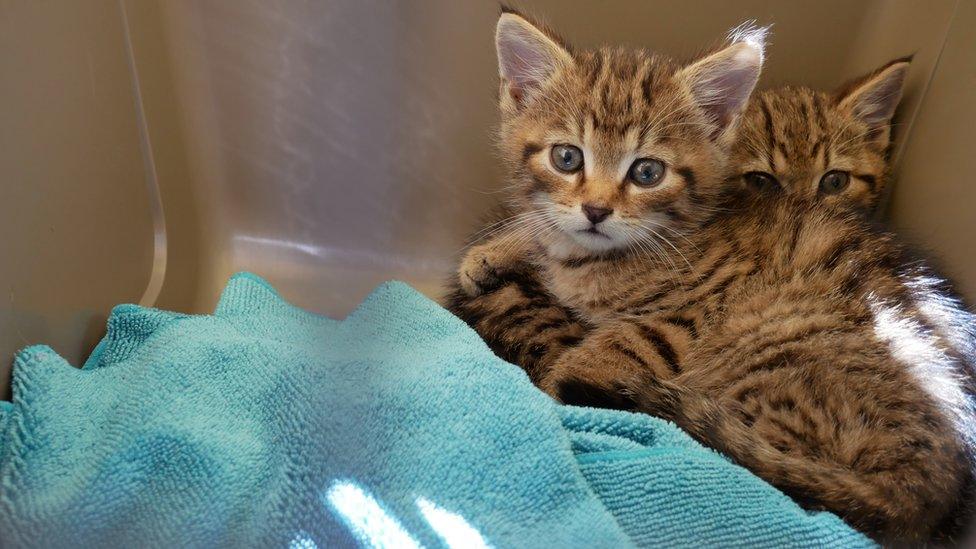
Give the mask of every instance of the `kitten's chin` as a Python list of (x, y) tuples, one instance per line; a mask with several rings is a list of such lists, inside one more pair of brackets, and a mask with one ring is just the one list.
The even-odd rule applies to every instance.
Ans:
[(574, 231), (571, 235), (572, 239), (582, 248), (596, 254), (609, 252), (625, 246), (625, 243), (619, 242), (611, 236), (601, 232), (592, 230), (582, 230)]
[(559, 231), (547, 237), (542, 243), (546, 249), (549, 256), (558, 259), (565, 259), (606, 254), (627, 247), (627, 243), (602, 233), (589, 232), (584, 229), (570, 232)]

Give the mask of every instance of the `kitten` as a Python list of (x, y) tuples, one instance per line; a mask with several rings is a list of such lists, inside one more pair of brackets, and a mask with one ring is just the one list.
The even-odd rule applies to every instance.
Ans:
[[(732, 190), (742, 202), (761, 195), (768, 197), (786, 197), (809, 208), (847, 208), (866, 215), (876, 210), (889, 178), (892, 118), (900, 100), (911, 57), (894, 60), (830, 93), (793, 86), (759, 92), (752, 99), (745, 113), (731, 157), (735, 185)], [(909, 362), (940, 361), (961, 376), (963, 394), (957, 396), (963, 408), (970, 408), (974, 393), (973, 374), (976, 370), (976, 316), (967, 311), (948, 283), (933, 271), (922, 259), (906, 257), (898, 270), (900, 279), (909, 291), (905, 307), (916, 332), (897, 331), (894, 324), (907, 325), (905, 317), (897, 321), (884, 315), (876, 316), (876, 331), (902, 336), (892, 346), (909, 355)], [(969, 485), (958, 509), (939, 528), (941, 537), (961, 535), (972, 511), (974, 486)], [(963, 410), (960, 421), (961, 431), (971, 447), (974, 442), (974, 426), (964, 424), (972, 419), (970, 410)], [(914, 345), (922, 338), (932, 344), (927, 351)], [(933, 345), (941, 357), (931, 355)]]
[[(531, 158), (545, 162), (550, 149), (528, 139), (552, 141), (548, 126), (563, 125), (562, 131), (611, 133), (609, 143), (621, 139), (645, 141), (649, 134), (674, 146), (697, 139), (706, 125), (709, 137), (696, 146), (677, 147), (677, 151), (695, 164), (702, 173), (684, 172), (690, 188), (702, 176), (703, 186), (682, 190), (665, 212), (675, 226), (694, 226), (709, 211), (704, 199), (712, 201), (719, 190), (715, 167), (723, 163), (737, 117), (757, 78), (762, 54), (761, 43), (738, 43), (683, 68), (670, 59), (650, 52), (615, 49), (575, 53), (550, 30), (530, 23), (514, 11), (503, 8), (496, 35), (501, 81), (500, 104), (504, 117), (499, 138), (512, 180), (539, 186), (547, 183), (525, 171), (524, 162)], [(579, 342), (588, 322), (574, 311), (554, 301), (539, 278), (535, 263), (525, 260), (539, 235), (562, 254), (570, 253), (574, 242), (554, 231), (548, 214), (531, 210), (532, 193), (519, 193), (499, 217), (504, 218), (481, 232), (480, 244), (469, 249), (446, 300), (448, 308), (475, 328), (499, 356), (522, 366), (536, 383), (561, 351)], [(641, 242), (639, 233), (653, 234), (654, 228), (624, 226), (621, 230), (632, 231), (631, 244), (634, 249), (659, 246), (657, 242)], [(546, 86), (548, 77), (537, 72), (561, 70), (563, 78), (558, 86)], [(712, 94), (725, 86), (727, 95), (714, 102)], [(600, 84), (601, 96), (581, 92)], [(741, 37), (762, 42), (762, 32)], [(676, 229), (668, 225), (661, 229), (677, 235)], [(494, 266), (503, 267), (504, 276), (499, 278)], [(613, 130), (630, 132), (627, 136), (613, 134)], [(551, 120), (554, 115), (566, 120)]]
[[(731, 163), (739, 185), (732, 190), (740, 194), (738, 200), (746, 200), (757, 195), (788, 196), (813, 208), (829, 206), (851, 208), (870, 215), (877, 207), (888, 181), (892, 118), (899, 102), (911, 57), (894, 60), (830, 93), (792, 86), (759, 92), (750, 100), (731, 154)], [(976, 321), (953, 295), (947, 284), (920, 260), (906, 266), (903, 277), (914, 289), (921, 313), (932, 328), (938, 330), (962, 360), (971, 362), (976, 355)]]
[[(809, 507), (829, 509), (881, 542), (917, 542), (931, 539), (958, 506), (971, 479), (972, 425), (971, 374), (945, 334), (930, 328), (927, 317), (961, 312), (934, 283), (924, 284), (932, 303), (920, 301), (906, 256), (891, 234), (873, 230), (859, 215), (826, 203), (816, 208), (794, 196), (728, 202), (728, 158), (742, 110), (758, 76), (762, 60), (762, 33), (736, 34), (727, 47), (685, 66), (653, 54), (615, 50), (573, 52), (552, 35), (513, 13), (502, 14), (496, 33), (501, 78), (501, 151), (516, 191), (512, 204), (515, 221), (471, 250), (463, 261), (450, 307), (491, 338), (509, 328), (531, 334), (545, 324), (578, 330), (552, 346), (536, 340), (532, 376), (542, 389), (564, 402), (636, 409), (672, 419), (697, 439), (721, 451)], [(848, 91), (839, 105), (870, 127), (880, 96), (870, 78)], [(971, 330), (964, 316), (948, 324)], [(953, 331), (956, 343), (965, 342), (966, 331)], [(494, 322), (503, 329), (483, 330)]]
[(856, 207), (866, 211), (873, 210), (881, 197), (888, 174), (888, 160), (891, 143), (891, 120), (899, 101), (911, 58), (895, 60), (831, 93), (791, 86), (759, 92), (753, 97), (743, 117), (742, 126), (732, 153), (731, 164), (741, 175), (743, 193), (785, 194), (812, 205), (829, 204)]

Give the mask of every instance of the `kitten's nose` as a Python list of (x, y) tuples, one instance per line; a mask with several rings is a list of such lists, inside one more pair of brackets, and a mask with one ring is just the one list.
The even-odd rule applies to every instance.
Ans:
[(601, 207), (588, 204), (583, 204), (582, 207), (583, 212), (588, 220), (594, 225), (598, 224), (607, 218), (613, 212), (612, 208)]

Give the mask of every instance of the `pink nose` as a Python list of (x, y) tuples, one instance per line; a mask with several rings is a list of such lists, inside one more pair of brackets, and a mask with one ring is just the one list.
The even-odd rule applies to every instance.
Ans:
[(607, 218), (613, 211), (613, 209), (604, 207), (595, 206), (588, 204), (583, 204), (582, 207), (583, 212), (588, 220), (594, 225), (598, 224)]

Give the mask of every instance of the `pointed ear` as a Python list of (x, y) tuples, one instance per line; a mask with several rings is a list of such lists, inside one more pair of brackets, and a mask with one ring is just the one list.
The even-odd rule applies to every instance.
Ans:
[(713, 126), (711, 135), (713, 139), (724, 140), (729, 137), (757, 82), (763, 65), (765, 41), (769, 29), (743, 25), (732, 31), (729, 36), (732, 45), (705, 57), (680, 70), (677, 77), (685, 82), (696, 105), (704, 111)]
[(542, 86), (558, 70), (572, 65), (574, 61), (568, 50), (544, 32), (521, 16), (511, 12), (504, 12), (499, 18), (496, 29), (496, 46), (498, 57), (502, 93), (501, 102), (503, 108), (519, 108), (525, 105)]
[(887, 140), (890, 135), (890, 123), (902, 95), (904, 83), (910, 64), (910, 58), (902, 58), (891, 62), (867, 75), (848, 83), (835, 94), (835, 98), (840, 108), (848, 110), (867, 124), (872, 131), (878, 133), (879, 138)]

